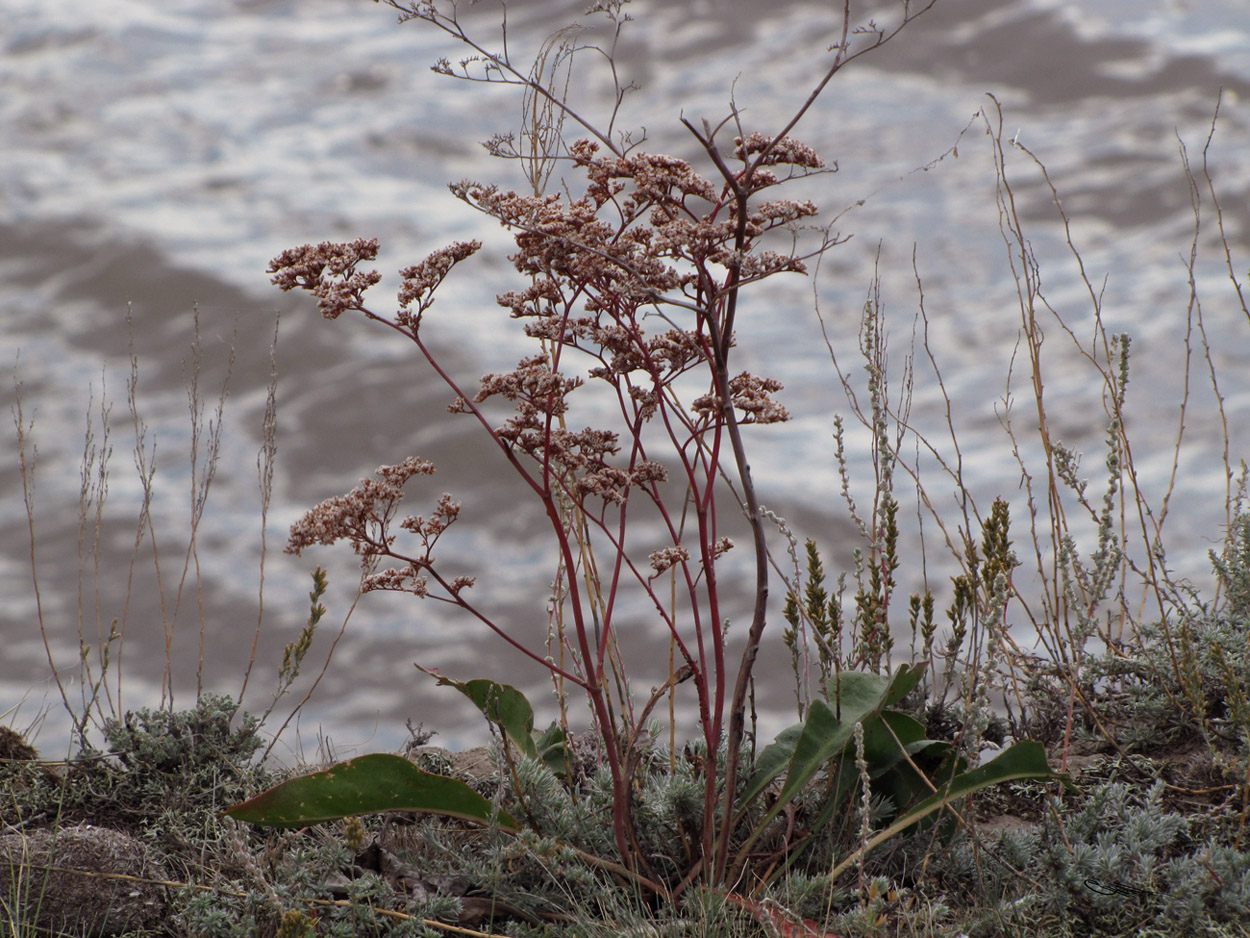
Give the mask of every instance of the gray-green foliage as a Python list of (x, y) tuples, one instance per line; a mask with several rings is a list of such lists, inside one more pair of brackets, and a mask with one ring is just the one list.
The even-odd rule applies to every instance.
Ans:
[(252, 759), (263, 743), (256, 731), (256, 720), (244, 714), (234, 726), (237, 705), (227, 696), (204, 695), (193, 710), (175, 712), (144, 709), (104, 723), (105, 750), (85, 749), (72, 760), (62, 778), (50, 772), (26, 770), (30, 783), (12, 786), (0, 820), (10, 811), (22, 819), (37, 816), (55, 817), (66, 823), (84, 820), (148, 834), (152, 840), (215, 828), (218, 810), (272, 782), (272, 774)]
[(1236, 758), (1243, 768), (1250, 757), (1250, 580), (1250, 517), (1239, 514), (1229, 530), (1223, 552), (1210, 554), (1223, 596), (1217, 601), (1201, 601), (1193, 595), (1177, 594), (1165, 617), (1139, 626), (1133, 640), (1109, 653), (1089, 656), (1082, 673), (1083, 695), (1105, 716), (1122, 746), (1148, 751), (1200, 736), (1221, 762)]
[(1250, 618), (1250, 514), (1238, 512), (1228, 532), (1222, 554), (1211, 553), (1211, 561), (1220, 581), (1228, 616), (1244, 619)]
[[(420, 918), (456, 920), (458, 899), (431, 892), (428, 896), (413, 896), (366, 870), (351, 876), (356, 856), (339, 830), (328, 828), (282, 837), (245, 828), (219, 814), (228, 805), (253, 795), (276, 780), (274, 773), (255, 758), (263, 743), (254, 717), (241, 712), (230, 696), (204, 695), (190, 710), (143, 709), (105, 723), (103, 747), (78, 754), (61, 778), (27, 763), (0, 768), (0, 782), (6, 795), (0, 806), (0, 824), (35, 826), (45, 823), (68, 824), (79, 820), (128, 831), (146, 840), (172, 879), (184, 885), (170, 889), (166, 933), (226, 938), (282, 935), (281, 924), (297, 913), (316, 914), (320, 936), (425, 935)], [(373, 908), (402, 909), (411, 919), (388, 918)], [(368, 821), (375, 832), (380, 821)]]
[(1220, 586), (1219, 597), (1202, 599), (1191, 590), (1172, 590), (1161, 617), (1151, 622), (1135, 624), (1133, 633), (1103, 652), (1087, 654), (1078, 673), (1043, 667), (1031, 676), (1026, 688), (1031, 714), (1027, 731), (1036, 737), (1054, 740), (1065, 722), (1064, 714), (1073, 681), (1083, 706), (1078, 710), (1078, 731), (1110, 735), (1123, 751), (1166, 758), (1191, 743), (1204, 746), (1225, 781), (1239, 785), (1250, 759), (1250, 599), (1250, 516), (1238, 513), (1228, 532), (1222, 552), (1210, 554)]
[(242, 714), (236, 727), (232, 724), (239, 708), (229, 696), (206, 694), (201, 696), (194, 709), (182, 711), (144, 709), (105, 722), (104, 733), (109, 752), (125, 770), (145, 770), (136, 774), (156, 782), (171, 780), (199, 772), (231, 773), (240, 778), (249, 772), (251, 759), (264, 744), (256, 731), (258, 721), (249, 714)]
[[(613, 794), (610, 775), (602, 766), (573, 781), (556, 776), (550, 765), (539, 759), (523, 759), (516, 762), (517, 806), (514, 813), (523, 816), (543, 835), (525, 834), (520, 841), (543, 844), (541, 852), (548, 862), (559, 865), (562, 891), (580, 880), (595, 887), (601, 886), (598, 876), (578, 853), (563, 848), (568, 847), (596, 857), (614, 857), (612, 837), (602, 819), (611, 809)], [(640, 854), (658, 876), (677, 876), (680, 866), (697, 835), (704, 786), (691, 752), (670, 759), (660, 750), (644, 744), (638, 751), (637, 792), (634, 835)], [(511, 856), (516, 847), (505, 845), (500, 848)], [(488, 877), (489, 864), (483, 868), (483, 877)]]
[(1219, 749), (1231, 744), (1245, 756), (1250, 735), (1250, 709), (1246, 704), (1246, 689), (1250, 676), (1250, 620), (1238, 617), (1204, 616), (1200, 610), (1195, 613), (1184, 613), (1177, 623), (1154, 623), (1140, 627), (1138, 645), (1125, 654), (1099, 656), (1089, 661), (1085, 673), (1094, 700), (1107, 714), (1125, 721), (1122, 744), (1152, 746), (1182, 738), (1187, 733), (1200, 735)]
[(1129, 785), (1114, 782), (1097, 788), (1079, 809), (1068, 815), (1059, 805), (1035, 828), (1004, 833), (997, 844), (961, 839), (952, 850), (941, 874), (945, 889), (979, 894), (990, 909), (971, 935), (1025, 934), (1053, 936), (1132, 935), (1147, 924), (1182, 935), (1201, 934), (1212, 925), (1250, 921), (1250, 854), (1195, 837), (1191, 820), (1165, 809), (1163, 784), (1160, 780), (1140, 799)]

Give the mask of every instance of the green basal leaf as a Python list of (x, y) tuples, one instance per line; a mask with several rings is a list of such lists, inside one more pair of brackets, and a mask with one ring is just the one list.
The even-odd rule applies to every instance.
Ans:
[[(865, 722), (864, 753), (873, 793), (888, 799), (896, 811), (905, 809), (918, 798), (926, 795), (963, 766), (962, 761), (953, 767), (948, 762), (954, 748), (947, 742), (925, 739), (923, 726), (909, 715), (894, 711), (884, 711)], [(836, 759), (829, 778), (824, 782), (825, 794), (818, 810), (814, 812), (807, 825), (812, 832), (818, 831), (848, 810), (848, 800), (857, 790), (859, 775), (853, 747), (848, 745)], [(808, 839), (791, 851), (784, 865), (776, 871), (779, 875), (803, 854), (804, 847), (813, 841)]]
[(775, 742), (765, 747), (757, 757), (754, 771), (739, 800), (739, 811), (744, 810), (783, 770), (793, 756), (797, 742), (804, 729), (804, 724), (800, 723), (786, 728), (775, 737)]
[(532, 708), (524, 694), (513, 686), (486, 679), (475, 679), (463, 683), (421, 668), (428, 674), (435, 677), (439, 685), (454, 687), (471, 700), (488, 720), (500, 727), (506, 737), (515, 744), (524, 756), (535, 759), (539, 757), (533, 736), (534, 730), (534, 716)]
[(919, 821), (945, 808), (955, 801), (981, 789), (1004, 782), (1020, 779), (1059, 779), (1067, 787), (1072, 787), (1068, 777), (1051, 769), (1046, 761), (1044, 746), (1034, 741), (1022, 741), (1016, 743), (989, 762), (975, 769), (955, 776), (951, 782), (895, 820), (892, 824), (866, 841), (864, 845), (841, 862), (830, 873), (831, 882), (865, 853)]
[[(866, 673), (846, 672), (830, 680), (827, 689), (828, 698), (840, 709), (842, 720), (838, 720), (830, 706), (820, 701), (814, 701), (804, 722), (784, 729), (758, 756), (754, 772), (739, 800), (738, 812), (742, 813), (767, 786), (788, 766), (787, 782), (783, 790), (783, 799), (792, 798), (822, 765), (838, 753), (850, 739), (855, 722), (863, 722), (868, 716), (901, 699), (915, 687), (923, 673), (924, 665), (902, 666), (892, 677)], [(784, 800), (776, 810), (784, 807)]]
[(927, 666), (923, 663), (917, 663), (910, 666), (902, 666), (898, 669), (890, 680), (890, 686), (883, 704), (884, 707), (892, 706), (900, 701), (917, 686)]
[(554, 720), (546, 731), (537, 737), (534, 743), (538, 757), (557, 778), (566, 779), (571, 775), (570, 757), (566, 732)]
[(337, 764), (325, 770), (288, 780), (251, 799), (228, 808), (225, 815), (257, 825), (285, 828), (297, 828), (355, 815), (397, 811), (423, 812), (475, 821), (485, 825), (494, 823), (509, 831), (520, 829), (517, 822), (461, 781), (424, 771), (402, 756), (379, 753), (363, 756)]
[[(742, 849), (749, 847), (770, 823), (815, 776), (821, 767), (843, 751), (852, 737), (854, 724), (861, 723), (867, 732), (885, 706), (902, 699), (918, 682), (923, 672), (923, 665), (902, 666), (892, 677), (868, 673), (846, 672), (832, 679), (827, 689), (832, 705), (819, 700), (813, 701), (804, 722), (797, 728), (791, 727), (779, 734), (775, 742), (761, 753), (754, 773), (738, 802), (738, 818), (742, 816), (754, 800), (780, 773), (782, 765), (786, 765), (786, 780), (774, 804), (759, 822)], [(834, 706), (841, 718), (835, 715)]]

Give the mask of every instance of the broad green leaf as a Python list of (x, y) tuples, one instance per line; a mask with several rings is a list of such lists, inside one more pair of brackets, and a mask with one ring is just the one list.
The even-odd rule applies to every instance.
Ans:
[(904, 760), (904, 753), (912, 755), (910, 747), (922, 742), (933, 742), (925, 740), (923, 726), (909, 715), (896, 711), (884, 711), (880, 722), (874, 724), (872, 731), (865, 733), (864, 754), (872, 778), (878, 778)]
[[(943, 765), (952, 750), (950, 743), (925, 739), (923, 726), (913, 718), (900, 712), (887, 710), (865, 723), (864, 750), (873, 794), (887, 797), (899, 812), (918, 797), (931, 791), (943, 779), (949, 777), (951, 769)], [(848, 743), (840, 757), (841, 761), (825, 784), (825, 798), (807, 824), (811, 832), (819, 831), (845, 808), (848, 797), (857, 790), (859, 775), (856, 765), (853, 746)], [(787, 857), (785, 868), (797, 860), (811, 840), (809, 839)], [(913, 761), (921, 774), (912, 767)]]
[(486, 679), (478, 679), (461, 682), (427, 671), (438, 680), (439, 685), (454, 687), (470, 699), (489, 720), (499, 726), (524, 755), (530, 758), (539, 758), (533, 737), (534, 727), (534, 717), (532, 707), (523, 693), (511, 685), (500, 683)]
[(840, 721), (829, 705), (819, 700), (813, 702), (796, 738), (791, 727), (778, 736), (776, 742), (762, 753), (755, 772), (739, 800), (738, 817), (742, 816), (751, 803), (779, 773), (781, 764), (789, 753), (786, 779), (774, 805), (765, 814), (741, 849), (746, 850), (762, 833), (766, 827), (814, 777), (822, 766), (841, 752), (852, 737), (854, 724), (862, 723), (867, 731), (884, 706), (905, 696), (919, 681), (923, 665), (901, 667), (892, 677), (856, 672), (845, 672), (830, 682), (829, 695), (840, 712)]
[(867, 736), (865, 744), (873, 794), (888, 798), (896, 815), (906, 811), (917, 801), (928, 796), (966, 768), (965, 761), (957, 757), (953, 746), (946, 741), (924, 739), (924, 728), (908, 715), (893, 711), (885, 711), (871, 736), (871, 750)]
[(946, 807), (955, 801), (983, 788), (1017, 779), (1058, 779), (1070, 787), (1071, 783), (1067, 776), (1051, 769), (1047, 763), (1043, 746), (1035, 741), (1022, 741), (1015, 744), (984, 765), (955, 777), (950, 784), (915, 806), (885, 829), (867, 840), (865, 844), (837, 865), (830, 874), (831, 883), (863, 854), (924, 818)]
[[(877, 785), (883, 779), (909, 779), (930, 790), (917, 776), (913, 763), (923, 772), (929, 773), (939, 765), (952, 750), (951, 744), (945, 741), (925, 739), (923, 726), (909, 715), (893, 710), (882, 711), (880, 721), (875, 722), (865, 733), (865, 759), (868, 764), (870, 776)], [(912, 799), (900, 803), (895, 797), (895, 804), (901, 809)]]
[(910, 666), (905, 665), (900, 667), (890, 679), (890, 687), (882, 706), (887, 707), (892, 706), (900, 701), (917, 686), (924, 673), (926, 665), (922, 663), (917, 663)]
[(899, 700), (915, 687), (923, 673), (923, 664), (900, 667), (893, 677), (857, 672), (845, 672), (829, 681), (828, 696), (840, 709), (842, 720), (838, 720), (830, 706), (819, 700), (812, 702), (805, 722), (787, 728), (778, 735), (775, 742), (764, 749), (757, 760), (755, 770), (739, 800), (739, 816), (788, 764), (787, 780), (772, 817), (812, 778), (822, 765), (837, 754), (851, 737), (855, 722), (865, 722), (868, 716)]
[(538, 759), (554, 774), (559, 778), (566, 779), (572, 774), (569, 759), (569, 751), (566, 733), (554, 720), (545, 732), (536, 738), (535, 745)]
[(354, 815), (395, 811), (423, 812), (461, 818), (486, 824), (493, 821), (509, 831), (520, 827), (507, 813), (495, 809), (490, 802), (459, 780), (423, 771), (407, 759), (400, 756), (379, 753), (362, 756), (333, 766), (325, 770), (287, 780), (251, 799), (228, 808), (224, 814), (253, 824), (286, 828), (302, 827)]
[(792, 757), (799, 737), (805, 725), (801, 723), (784, 728), (775, 738), (775, 742), (765, 747), (757, 758), (754, 771), (740, 798), (739, 811), (744, 810), (782, 771)]

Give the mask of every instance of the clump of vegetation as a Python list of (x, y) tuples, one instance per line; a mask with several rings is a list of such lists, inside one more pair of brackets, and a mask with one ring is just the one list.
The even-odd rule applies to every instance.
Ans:
[[(1103, 330), (1097, 290), (1089, 347), (1063, 326), (1096, 376), (1105, 413), (1105, 458), (1096, 497), (1076, 455), (1050, 436), (1041, 345), (1048, 308), (1015, 200), (998, 102), (981, 112), (994, 162), (1003, 236), (1019, 288), (1023, 364), (1037, 408), (1041, 465), (1030, 462), (1010, 410), (1001, 415), (1024, 491), (1025, 523), (1002, 496), (980, 507), (953, 460), (908, 423), (916, 349), (905, 359), (902, 396), (892, 392), (886, 312), (875, 280), (864, 307), (856, 370), (829, 351), (871, 448), (871, 497), (856, 498), (842, 417), (834, 419), (842, 492), (860, 540), (854, 545), (803, 543), (761, 502), (751, 475), (748, 440), (787, 419), (779, 382), (736, 365), (736, 327), (773, 277), (810, 275), (842, 240), (812, 202), (779, 191), (836, 169), (792, 133), (839, 70), (885, 44), (934, 4), (900, 4), (891, 26), (855, 25), (849, 2), (827, 66), (805, 101), (775, 126), (752, 128), (734, 107), (720, 123), (686, 121), (704, 165), (650, 152), (615, 124), (627, 88), (618, 82), (605, 126), (584, 117), (564, 96), (583, 53), (614, 54), (562, 30), (530, 65), (491, 51), (458, 20), (456, 4), (388, 2), (404, 19), (438, 28), (471, 50), (457, 68), (440, 59), (439, 74), (519, 88), (527, 104), (520, 134), (492, 138), (491, 152), (520, 163), (529, 192), (466, 180), (451, 193), (510, 232), (519, 284), (497, 300), (533, 344), (515, 368), (467, 387), (422, 335), (439, 286), (483, 246), (459, 241), (404, 269), (394, 316), (365, 305), (380, 247), (372, 238), (291, 248), (270, 265), (276, 285), (311, 292), (326, 319), (352, 315), (401, 335), (449, 388), (452, 412), (475, 421), (543, 510), (555, 558), (546, 646), (528, 646), (472, 600), (475, 579), (439, 565), (434, 549), (460, 516), (460, 503), (444, 492), (423, 515), (403, 515), (400, 502), (434, 475), (434, 464), (411, 455), (318, 505), (291, 528), (290, 553), (347, 541), (361, 560), (361, 592), (387, 590), (457, 607), (550, 678), (558, 703), (548, 722), (513, 685), (426, 673), (483, 715), (494, 739), (484, 761), (429, 749), (420, 733), (404, 755), (380, 753), (286, 771), (274, 768), (260, 728), (296, 683), (326, 610), (326, 574), (315, 571), (306, 627), (285, 647), (273, 703), (256, 719), (235, 698), (201, 692), (193, 710), (175, 710), (170, 660), (164, 707), (117, 714), (116, 625), (94, 651), (82, 636), (85, 698), (73, 721), (80, 751), (64, 766), (40, 764), (18, 736), (0, 734), (1, 824), (17, 837), (89, 821), (146, 847), (153, 865), (133, 877), (163, 890), (164, 918), (132, 933), (168, 935), (747, 935), (862, 936), (1235, 934), (1250, 917), (1250, 855), (1243, 851), (1250, 806), (1250, 517), (1230, 492), (1227, 544), (1212, 558), (1221, 588), (1208, 600), (1169, 580), (1124, 427), (1131, 340)], [(757, 738), (753, 709), (754, 664), (776, 618), (793, 667), (797, 721), (770, 741)], [(954, 575), (901, 599), (898, 573), (915, 560), (899, 526), (905, 485), (942, 538)], [(641, 606), (667, 629), (659, 673), (630, 673), (619, 645)], [(754, 581), (751, 617), (730, 639), (725, 557), (746, 548)], [(89, 439), (84, 474), (83, 531), (108, 486)], [(212, 479), (220, 420), (202, 473), (193, 448), (194, 534)], [(275, 454), (272, 385), (259, 467), (266, 506)], [(614, 42), (629, 19), (619, 1), (594, 4)], [(725, 537), (726, 505), (746, 518), (749, 547)], [(696, 738), (677, 740), (672, 716), (681, 705), (697, 715)], [(138, 458), (146, 520), (153, 476), (140, 435)], [(29, 927), (27, 905), (4, 898), (15, 934)], [(1025, 652), (1013, 636), (1029, 626), (1045, 654)], [(922, 472), (920, 451), (935, 458), (939, 484)], [(28, 426), (17, 414), (24, 480)], [(591, 731), (578, 732), (570, 712), (590, 713)], [(25, 889), (40, 873), (22, 861)], [(1048, 187), (1043, 163), (1022, 149)]]
[(1164, 806), (1165, 783), (1161, 778), (1148, 785), (1114, 782), (1093, 786), (1079, 803), (1061, 817), (1048, 811), (1034, 828), (1004, 832), (996, 844), (981, 846), (965, 839), (952, 851), (948, 865), (937, 873), (942, 893), (974, 890), (988, 906), (977, 934), (1038, 933), (1039, 924), (1050, 934), (1134, 934), (1147, 927), (1175, 934), (1209, 934), (1246, 921), (1250, 913), (1249, 891), (1250, 854), (1198, 835), (1190, 816), (1169, 811)]

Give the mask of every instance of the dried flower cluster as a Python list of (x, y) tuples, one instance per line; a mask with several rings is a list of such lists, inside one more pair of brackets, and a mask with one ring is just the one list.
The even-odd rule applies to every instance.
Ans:
[[(391, 526), (403, 497), (403, 487), (415, 476), (434, 474), (435, 468), (429, 461), (411, 457), (400, 464), (379, 466), (374, 478), (365, 479), (347, 494), (327, 499), (309, 511), (292, 526), (286, 553), (298, 554), (310, 546), (331, 544), (346, 539), (362, 559), (362, 591), (382, 590), (404, 590), (425, 598), (428, 594), (428, 583), (421, 571), (430, 569), (434, 561), (433, 550), (442, 533), (458, 519), (461, 505), (445, 492), (440, 498), (431, 517), (407, 516), (400, 521), (399, 528), (415, 535), (423, 545), (420, 554), (412, 556), (396, 552), (393, 547), (397, 535), (391, 533)], [(473, 585), (473, 577), (458, 576), (445, 585), (453, 595)], [(382, 557), (402, 560), (407, 566), (372, 572)]]
[(292, 528), (286, 552), (296, 554), (313, 545), (330, 545), (341, 539), (350, 540), (356, 553), (363, 554), (378, 547), (387, 545), (394, 539), (384, 533), (403, 495), (403, 487), (413, 476), (433, 474), (435, 466), (426, 460), (411, 457), (397, 465), (385, 465), (378, 468), (375, 479), (365, 479), (347, 494), (327, 499), (305, 514)]
[[(418, 264), (400, 270), (403, 283), (398, 294), (398, 301), (401, 308), (397, 315), (397, 320), (402, 326), (417, 327), (421, 316), (432, 304), (434, 292), (455, 265), (471, 256), (482, 248), (481, 241), (474, 240), (469, 242), (456, 242), (430, 255)], [(415, 314), (410, 308), (413, 303), (418, 304)]]
[(689, 552), (683, 547), (667, 547), (652, 552), (649, 556), (649, 562), (656, 575), (666, 572), (676, 564), (685, 562), (689, 560)]
[[(667, 156), (641, 153), (600, 157), (598, 143), (581, 141), (571, 146), (572, 155), (589, 180), (581, 199), (524, 195), (465, 182), (452, 187), (458, 196), (513, 231), (519, 250), (512, 258), (515, 268), (530, 281), (525, 289), (502, 294), (498, 301), (516, 318), (526, 319), (526, 333), (558, 347), (577, 349), (597, 360), (586, 375), (615, 384), (633, 406), (632, 421), (652, 419), (673, 379), (695, 367), (714, 367), (715, 343), (732, 344), (733, 335), (710, 335), (722, 321), (731, 275), (736, 285), (784, 272), (804, 272), (802, 258), (760, 249), (753, 242), (774, 229), (791, 226), (818, 211), (813, 203), (781, 199), (752, 206), (743, 226), (738, 224), (739, 203), (727, 186), (717, 187), (697, 174), (685, 161)], [(775, 381), (743, 375), (735, 378), (730, 395), (745, 422), (776, 422), (787, 418), (786, 410), (768, 397), (782, 387)], [(534, 416), (561, 417), (574, 379), (563, 378), (561, 388), (544, 388), (545, 403), (525, 395), (519, 426), (543, 432)], [(786, 138), (769, 152), (768, 163), (791, 162), (803, 167), (823, 165), (810, 149)], [(681, 316), (691, 325), (651, 332), (642, 321), (666, 305), (679, 311), (658, 321), (672, 327)], [(518, 367), (516, 382), (531, 384), (547, 363), (529, 358)], [(478, 400), (504, 391), (505, 377), (492, 375), (485, 379)], [(752, 137), (738, 147), (744, 159), (764, 148), (763, 138)], [(715, 409), (715, 404), (694, 410), (707, 418)], [(518, 426), (500, 431), (514, 439)]]
[[(770, 423), (783, 422), (789, 419), (788, 411), (768, 395), (781, 390), (783, 386), (779, 381), (769, 378), (762, 378), (743, 372), (729, 381), (730, 398), (735, 409), (741, 413), (738, 423)], [(721, 410), (722, 402), (717, 394), (709, 394), (697, 398), (692, 404), (692, 410), (709, 415)]]
[(735, 138), (735, 157), (739, 160), (744, 161), (757, 154), (766, 153), (760, 165), (788, 164), (806, 169), (819, 169), (825, 167), (825, 162), (812, 148), (792, 138), (784, 136), (775, 140), (757, 131), (745, 137)]
[(358, 263), (377, 259), (378, 239), (358, 239), (349, 243), (322, 242), (316, 246), (307, 245), (287, 250), (271, 261), (268, 271), (273, 274), (272, 282), (285, 292), (297, 288), (307, 290), (318, 298), (318, 305), (325, 319), (334, 319), (348, 311), (363, 309), (363, 296), (366, 290), (380, 281), (381, 275), (377, 271), (361, 272), (356, 270)]
[[(518, 249), (510, 260), (528, 284), (497, 299), (543, 349), (522, 359), (512, 371), (485, 375), (472, 398), (458, 390), (450, 411), (477, 416), (544, 502), (553, 520), (570, 504), (607, 533), (609, 507), (625, 512), (631, 491), (642, 490), (663, 519), (671, 518), (658, 487), (669, 479), (669, 469), (648, 455), (641, 436), (643, 424), (660, 418), (691, 501), (706, 503), (719, 473), (717, 438), (727, 423), (761, 424), (785, 421), (789, 413), (775, 398), (781, 382), (743, 372), (732, 378), (724, 369), (733, 341), (730, 310), (742, 285), (782, 272), (804, 272), (803, 257), (762, 249), (758, 239), (817, 214), (811, 202), (787, 200), (749, 202), (740, 182), (749, 176), (751, 195), (780, 182), (768, 167), (789, 164), (797, 173), (824, 167), (816, 153), (797, 141), (752, 134), (734, 142), (744, 171), (715, 185), (679, 158), (647, 153), (603, 153), (599, 143), (580, 140), (569, 147), (575, 165), (588, 179), (582, 196), (524, 195), (470, 182), (454, 184), (452, 192), (511, 231)], [(414, 458), (379, 471), (346, 495), (325, 500), (293, 526), (288, 551), (347, 539), (362, 558), (364, 589), (404, 590), (427, 597), (435, 576), (446, 600), (461, 602), (470, 578), (440, 579), (432, 569), (432, 545), (457, 516), (460, 506), (444, 494), (430, 518), (409, 517), (392, 527), (405, 482), (434, 471), (428, 462)], [(360, 239), (351, 243), (308, 245), (281, 253), (270, 265), (275, 285), (311, 291), (327, 319), (351, 310), (382, 320), (363, 306), (363, 292), (380, 278), (357, 267), (377, 257), (377, 241)], [(647, 556), (653, 577), (681, 565), (694, 588), (706, 589), (710, 628), (721, 629), (711, 564), (732, 545), (701, 512), (693, 532), (668, 519), (672, 543)], [(398, 313), (390, 325), (412, 338), (434, 363), (420, 336), (421, 320), (451, 269), (481, 249), (480, 241), (455, 242), (402, 271)], [(606, 382), (616, 393), (628, 445), (619, 430), (569, 426), (573, 395), (589, 380)], [(704, 374), (708, 391), (685, 404), (674, 389), (678, 377)], [(687, 665), (706, 677), (711, 663), (677, 637)], [(481, 408), (494, 400), (506, 402), (512, 413), (501, 422), (489, 420)], [(399, 531), (414, 536), (422, 548), (411, 557), (394, 544)], [(581, 373), (570, 367), (573, 352), (589, 361)], [(378, 571), (381, 558), (399, 559), (403, 564)], [(648, 576), (637, 569), (637, 580), (647, 589)], [(589, 645), (572, 651), (593, 658)], [(584, 659), (586, 674), (597, 666)], [(561, 526), (557, 538), (572, 536)]]
[[(750, 202), (742, 197), (741, 179), (750, 177), (750, 194), (780, 183), (768, 167), (788, 164), (796, 171), (819, 170), (824, 164), (810, 148), (791, 139), (752, 134), (734, 141), (743, 172), (714, 185), (681, 159), (652, 153), (602, 153), (601, 144), (584, 140), (569, 146), (574, 164), (588, 179), (582, 196), (526, 195), (465, 181), (452, 186), (455, 195), (512, 231), (518, 249), (510, 260), (528, 284), (497, 299), (543, 347), (508, 372), (485, 375), (472, 398), (457, 391), (451, 411), (478, 416), (557, 518), (557, 503), (574, 505), (606, 531), (608, 506), (624, 509), (631, 491), (641, 489), (667, 519), (658, 486), (670, 477), (664, 465), (648, 456), (640, 437), (642, 425), (661, 417), (692, 500), (705, 501), (719, 471), (715, 439), (727, 422), (764, 424), (785, 421), (789, 413), (775, 398), (780, 382), (743, 372), (732, 378), (723, 369), (734, 340), (728, 312), (743, 284), (779, 273), (805, 271), (802, 257), (761, 249), (758, 239), (779, 228), (792, 228), (818, 211), (812, 202), (785, 200)], [(423, 544), (415, 558), (397, 551), (392, 524), (405, 482), (434, 470), (428, 462), (411, 458), (398, 466), (385, 467), (348, 494), (324, 501), (293, 526), (288, 551), (347, 539), (362, 558), (365, 589), (405, 589), (426, 597), (433, 544), (458, 515), (459, 506), (444, 494), (431, 518), (408, 517), (398, 526)], [(364, 307), (363, 293), (380, 278), (357, 267), (377, 257), (377, 241), (361, 239), (350, 243), (307, 245), (284, 252), (270, 264), (274, 283), (284, 290), (299, 288), (312, 292), (327, 319), (352, 310), (380, 320)], [(480, 241), (456, 242), (403, 270), (394, 327), (420, 344), (420, 321), (451, 269), (481, 249)], [(655, 576), (676, 566), (712, 564), (730, 545), (708, 521), (691, 534), (670, 521), (673, 544), (648, 555)], [(614, 387), (630, 443), (624, 454), (619, 430), (568, 427), (573, 394), (591, 379)], [(708, 391), (685, 405), (674, 390), (677, 378), (697, 372), (706, 376)], [(497, 398), (513, 410), (501, 423), (489, 421), (480, 407)], [(472, 581), (458, 578), (439, 582), (452, 600)], [(584, 372), (570, 371), (571, 352), (590, 359)], [(708, 663), (687, 650), (688, 664), (706, 674)], [(382, 557), (401, 558), (403, 566), (376, 571)], [(539, 467), (536, 475), (514, 460), (521, 455)], [(712, 590), (714, 576), (694, 575)]]

